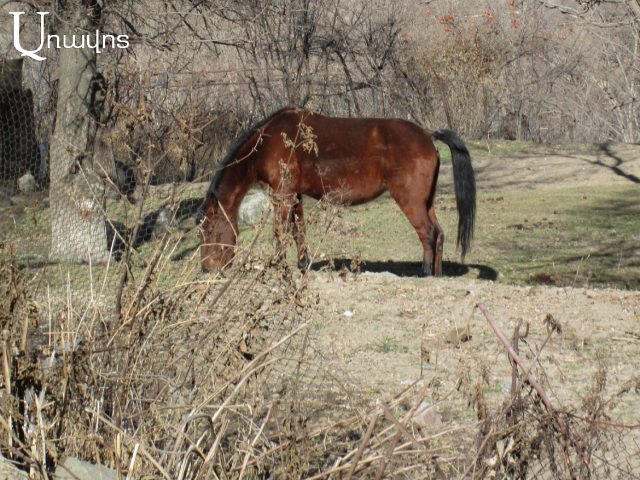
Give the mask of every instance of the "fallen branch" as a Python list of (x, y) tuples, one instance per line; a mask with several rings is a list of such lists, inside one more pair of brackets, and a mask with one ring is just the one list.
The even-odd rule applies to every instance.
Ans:
[(565, 441), (564, 449), (566, 466), (570, 468), (571, 464), (568, 448), (568, 443), (571, 442), (587, 467), (589, 463), (583, 452), (582, 448), (577, 440), (571, 436), (567, 425), (559, 412), (553, 406), (547, 394), (529, 367), (514, 350), (512, 346), (497, 325), (483, 304), (479, 303), (476, 307), (481, 311), (492, 329), (512, 360), (515, 362), (525, 375), (529, 383), (537, 393), (542, 401), (546, 409), (553, 417)]
[[(555, 416), (557, 412), (553, 406), (548, 396), (531, 370), (515, 351), (512, 346), (502, 332), (498, 327), (483, 304), (477, 304), (477, 308), (482, 312), (492, 329), (513, 361), (519, 366), (527, 378), (529, 383), (537, 392), (545, 406), (548, 412)], [(560, 418), (559, 426), (564, 435), (567, 430), (564, 421)]]

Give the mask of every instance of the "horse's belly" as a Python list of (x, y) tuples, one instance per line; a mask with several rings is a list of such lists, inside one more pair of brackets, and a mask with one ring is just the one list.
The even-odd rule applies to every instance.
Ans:
[(324, 198), (336, 203), (351, 205), (364, 203), (377, 197), (385, 191), (385, 187), (381, 170), (377, 168), (366, 168), (356, 161), (346, 161), (339, 162), (324, 162), (316, 164), (312, 173), (308, 171), (304, 183), (303, 193), (317, 199)]

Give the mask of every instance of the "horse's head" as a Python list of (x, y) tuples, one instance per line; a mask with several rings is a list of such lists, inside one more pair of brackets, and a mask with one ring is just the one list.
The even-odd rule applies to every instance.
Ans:
[(209, 271), (219, 269), (223, 269), (231, 263), (235, 254), (234, 249), (236, 243), (237, 221), (229, 217), (221, 206), (216, 198), (208, 195), (205, 199), (196, 220), (198, 226), (200, 231), (201, 245), (201, 264), (203, 271)]

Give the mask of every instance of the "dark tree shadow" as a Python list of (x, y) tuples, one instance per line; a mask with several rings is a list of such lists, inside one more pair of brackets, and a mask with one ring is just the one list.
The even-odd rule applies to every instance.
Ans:
[[(640, 184), (640, 177), (628, 171), (629, 159), (625, 159), (614, 152), (612, 143), (596, 144), (584, 154), (561, 151), (548, 150), (547, 154), (555, 154), (569, 158), (601, 168), (609, 170), (616, 175), (636, 184)], [(514, 172), (512, 168), (496, 169), (496, 162), (484, 160), (474, 164), (477, 183), (483, 183), (486, 187), (504, 189), (508, 188), (533, 189), (539, 184), (543, 184), (546, 180), (542, 179), (532, 180), (524, 171), (520, 174)], [(551, 165), (553, 176), (552, 180), (556, 185), (575, 180), (577, 173), (572, 169), (566, 169), (562, 171), (558, 171)], [(529, 154), (522, 154), (515, 152), (509, 154), (509, 158), (513, 159), (530, 158), (530, 155), (540, 157), (546, 154), (534, 151)], [(538, 167), (540, 167), (539, 163), (542, 159), (538, 159)], [(597, 154), (596, 160), (592, 157)], [(447, 189), (452, 186), (447, 185)]]
[(625, 172), (622, 167), (626, 161), (614, 153), (611, 147), (611, 143), (599, 144), (598, 149), (600, 153), (614, 161), (613, 165), (608, 164), (599, 159), (595, 160), (590, 160), (592, 159), (576, 156), (572, 157), (593, 165), (609, 169), (615, 174), (637, 184), (640, 184), (640, 177), (630, 173)]
[[(377, 273), (388, 272), (400, 277), (422, 277), (421, 270), (421, 262), (397, 261), (363, 261), (359, 263), (359, 271), (364, 272)], [(443, 261), (443, 276), (450, 277), (459, 277), (467, 274), (470, 270), (474, 269), (478, 270), (478, 279), (494, 281), (498, 278), (498, 272), (491, 267), (485, 265), (473, 264), (462, 264), (457, 262)], [(311, 269), (317, 271), (328, 269), (332, 267), (336, 270), (346, 269), (352, 270), (353, 260), (348, 258), (335, 259), (331, 262), (326, 260), (315, 262), (311, 265)]]
[[(557, 262), (570, 263), (586, 261), (596, 262), (593, 283), (601, 285), (613, 285), (628, 289), (640, 289), (640, 263), (639, 246), (635, 238), (638, 223), (640, 219), (640, 189), (634, 190), (623, 195), (608, 199), (604, 202), (591, 203), (584, 205), (579, 205), (574, 208), (575, 215), (585, 218), (590, 216), (591, 220), (590, 226), (594, 231), (609, 232), (604, 238), (600, 238), (597, 242), (590, 242), (587, 248), (578, 251), (573, 255), (567, 255), (553, 260)], [(617, 227), (614, 221), (618, 223), (622, 230)]]
[(195, 215), (198, 211), (202, 203), (202, 198), (195, 198), (181, 201), (173, 206), (169, 205), (165, 205), (145, 215), (140, 225), (137, 229), (128, 227), (121, 222), (114, 220), (109, 220), (105, 221), (107, 236), (107, 248), (112, 251), (115, 259), (119, 261), (128, 244), (132, 244), (133, 248), (137, 248), (153, 239), (161, 237), (170, 225), (178, 225), (184, 220)]
[[(129, 243), (135, 249), (150, 241), (161, 237), (169, 226), (176, 226), (188, 218), (193, 217), (199, 210), (202, 203), (201, 197), (182, 201), (172, 206), (167, 204), (145, 215), (138, 229), (128, 227), (120, 221), (107, 219), (105, 223), (107, 242), (106, 248), (111, 252), (115, 261), (120, 261)], [(44, 259), (29, 259), (20, 267), (41, 268), (58, 264), (61, 262)], [(187, 249), (181, 253), (171, 258), (178, 261), (186, 257), (194, 251), (198, 246)]]

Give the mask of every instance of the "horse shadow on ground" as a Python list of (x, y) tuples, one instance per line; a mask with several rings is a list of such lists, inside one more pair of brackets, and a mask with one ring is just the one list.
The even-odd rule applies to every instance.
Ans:
[[(355, 269), (360, 272), (377, 273), (390, 273), (400, 277), (422, 277), (422, 266), (421, 262), (398, 261), (360, 261)], [(472, 270), (478, 270), (478, 279), (493, 281), (497, 280), (498, 276), (498, 272), (491, 267), (485, 265), (475, 264), (462, 264), (457, 262), (443, 261), (443, 276), (448, 277), (459, 277), (468, 273)], [(338, 258), (331, 261), (326, 260), (315, 262), (311, 265), (311, 270), (318, 271), (332, 269), (337, 271), (345, 269), (352, 271), (355, 265), (353, 260), (349, 258)]]

